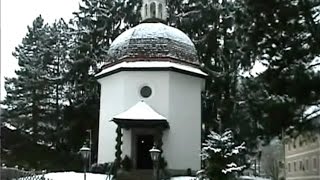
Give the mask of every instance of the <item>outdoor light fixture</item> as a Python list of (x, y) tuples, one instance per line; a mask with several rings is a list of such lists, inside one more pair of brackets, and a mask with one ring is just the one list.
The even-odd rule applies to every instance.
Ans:
[(89, 129), (85, 131), (89, 133), (89, 143), (90, 153), (88, 158), (89, 160), (89, 167), (91, 167), (92, 161), (91, 155), (92, 145), (92, 131), (93, 130)]
[(84, 144), (80, 150), (79, 151), (81, 155), (84, 162), (84, 180), (86, 180), (86, 160), (89, 158), (91, 149)]
[(149, 150), (151, 157), (152, 161), (158, 161), (159, 160), (159, 156), (161, 152), (161, 151), (154, 146), (153, 145), (152, 149)]
[(149, 150), (151, 157), (152, 160), (154, 165), (154, 174), (155, 180), (158, 180), (159, 178), (159, 160), (161, 151), (154, 146), (153, 145), (152, 149)]

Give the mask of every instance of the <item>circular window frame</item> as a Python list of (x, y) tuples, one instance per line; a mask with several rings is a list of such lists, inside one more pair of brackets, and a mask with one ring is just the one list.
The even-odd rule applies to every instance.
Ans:
[[(147, 85), (142, 85), (141, 87), (140, 85), (139, 92), (140, 97), (145, 98), (145, 99), (150, 98), (153, 94), (153, 90), (151, 86)], [(145, 92), (148, 93), (144, 95), (143, 89), (144, 89), (147, 88), (146, 90), (150, 92)]]

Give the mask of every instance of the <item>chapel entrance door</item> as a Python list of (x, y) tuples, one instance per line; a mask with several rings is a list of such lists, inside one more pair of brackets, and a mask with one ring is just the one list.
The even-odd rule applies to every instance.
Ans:
[(138, 135), (137, 138), (137, 169), (152, 169), (152, 162), (151, 157), (149, 151), (153, 147), (154, 139), (153, 135)]

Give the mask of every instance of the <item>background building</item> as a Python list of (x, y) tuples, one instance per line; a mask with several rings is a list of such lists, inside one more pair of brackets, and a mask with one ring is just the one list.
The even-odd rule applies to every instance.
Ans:
[(286, 180), (320, 180), (320, 165), (319, 167), (320, 160), (320, 134), (314, 135), (301, 135), (294, 139), (292, 139), (286, 143), (285, 148), (286, 175)]

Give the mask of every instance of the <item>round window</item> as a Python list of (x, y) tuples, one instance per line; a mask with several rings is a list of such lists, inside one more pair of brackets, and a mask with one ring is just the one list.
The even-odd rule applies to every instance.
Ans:
[(152, 92), (151, 88), (148, 86), (143, 86), (140, 91), (140, 95), (145, 98), (147, 98), (151, 96)]

